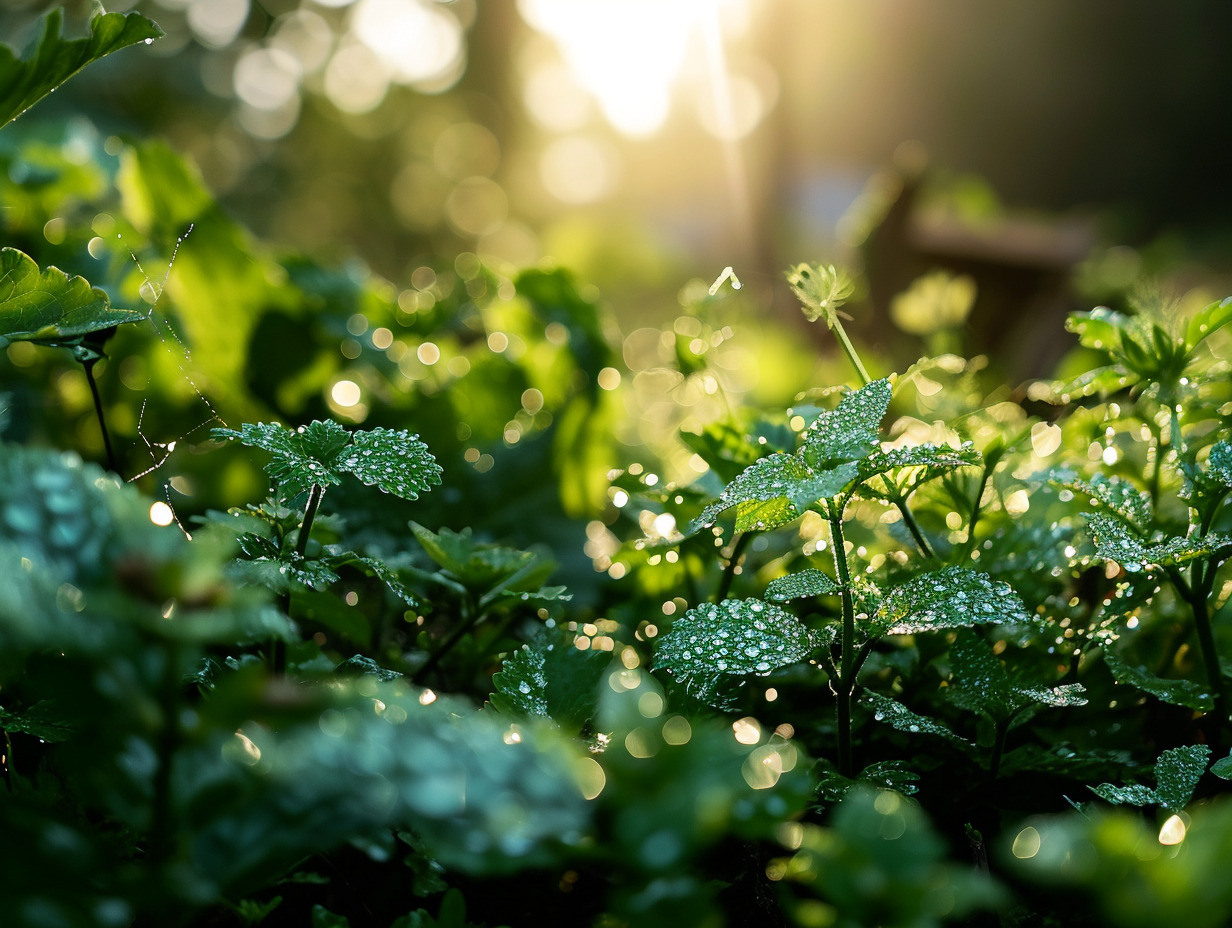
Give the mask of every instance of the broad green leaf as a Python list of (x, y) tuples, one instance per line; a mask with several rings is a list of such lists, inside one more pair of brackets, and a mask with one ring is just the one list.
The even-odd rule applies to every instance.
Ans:
[(1014, 693), (1006, 669), (987, 642), (976, 633), (963, 632), (958, 634), (950, 650), (954, 686), (951, 695), (954, 701), (973, 711), (985, 713), (996, 721), (1004, 721), (1030, 702)]
[(1223, 300), (1212, 303), (1195, 314), (1188, 322), (1185, 341), (1189, 350), (1191, 350), (1216, 331), (1232, 321), (1232, 296)]
[(344, 473), (352, 473), (366, 484), (406, 499), (414, 499), (440, 481), (441, 468), (417, 435), (380, 428), (352, 433), (332, 420), (317, 420), (294, 431), (277, 423), (244, 423), (239, 431), (223, 428), (212, 429), (214, 438), (237, 440), (246, 445), (270, 452), (274, 456), (264, 469), (278, 485), (282, 499), (290, 499), (307, 491), (314, 485), (324, 487), (341, 484)]
[[(885, 499), (904, 498), (921, 485), (960, 467), (981, 465), (984, 459), (969, 442), (957, 449), (947, 445), (938, 445), (931, 443), (895, 448), (883, 451), (875, 451), (858, 463), (858, 481), (861, 486), (857, 495)], [(886, 486), (881, 487), (869, 481), (878, 476), (883, 477)]]
[(1211, 750), (1208, 745), (1187, 745), (1164, 751), (1157, 760), (1155, 767), (1156, 785), (1154, 789), (1138, 784), (1123, 786), (1106, 783), (1091, 787), (1092, 791), (1112, 804), (1157, 805), (1168, 811), (1180, 811), (1192, 798), (1193, 792), (1206, 769)]
[(499, 545), (476, 541), (469, 526), (458, 533), (444, 527), (435, 533), (412, 520), (409, 527), (430, 558), (454, 579), (470, 590), (488, 594), (494, 599), (506, 590), (534, 595), (540, 592), (542, 584), (555, 568), (554, 562), (532, 551), (524, 551)]
[(12, 341), (24, 340), (56, 347), (72, 347), (80, 344), (85, 336), (125, 323), (137, 322), (145, 318), (143, 313), (111, 306), (106, 294), (79, 276), (69, 277), (55, 266), (40, 270), (35, 261), (15, 248), (0, 248), (0, 348)]
[(869, 382), (859, 389), (846, 394), (835, 409), (823, 411), (803, 433), (803, 441), (799, 454), (812, 470), (821, 470), (851, 461), (864, 459), (878, 449), (881, 422), (887, 412), (892, 395), (888, 378)]
[(801, 514), (789, 500), (795, 485), (811, 476), (809, 469), (797, 456), (780, 452), (772, 454), (755, 462), (725, 487), (718, 500), (706, 507), (689, 527), (690, 532), (714, 523), (720, 513), (737, 506), (737, 531), (767, 530), (789, 522)]
[(1053, 486), (1081, 493), (1090, 498), (1093, 503), (1103, 507), (1139, 532), (1148, 531), (1153, 521), (1153, 509), (1149, 495), (1140, 491), (1130, 483), (1118, 477), (1097, 474), (1088, 479), (1067, 468), (1050, 471), (1043, 478)]
[(71, 737), (78, 728), (64, 712), (55, 699), (45, 699), (37, 702), (25, 710), (17, 711), (9, 711), (0, 706), (0, 728), (11, 733), (24, 733), (51, 743), (64, 741)]
[(1164, 702), (1208, 713), (1215, 707), (1212, 694), (1203, 687), (1191, 680), (1162, 678), (1152, 673), (1144, 667), (1129, 664), (1110, 646), (1105, 646), (1102, 651), (1106, 666), (1118, 683), (1127, 684), (1152, 695)]
[(1089, 527), (1096, 546), (1096, 555), (1102, 559), (1116, 562), (1130, 572), (1144, 570), (1152, 566), (1170, 567), (1183, 565), (1196, 560), (1221, 560), (1232, 554), (1232, 537), (1215, 533), (1199, 537), (1174, 537), (1155, 544), (1147, 544), (1117, 520), (1098, 514), (1088, 516)]
[(840, 593), (840, 586), (823, 571), (813, 568), (808, 569), (777, 578), (769, 583), (766, 590), (766, 598), (777, 602)]
[(656, 665), (678, 677), (711, 673), (730, 675), (764, 675), (777, 668), (803, 660), (816, 646), (813, 635), (798, 619), (775, 605), (754, 599), (729, 599), (716, 604), (704, 603), (687, 611), (660, 640), (656, 655)]
[(1207, 461), (1209, 474), (1225, 486), (1232, 487), (1232, 442), (1223, 439), (1211, 447)]
[(802, 304), (803, 312), (810, 321), (824, 320), (829, 327), (833, 329), (839, 315), (838, 310), (854, 293), (854, 283), (845, 273), (832, 266), (810, 265), (801, 263), (787, 271), (787, 280), (793, 292)]
[(154, 22), (137, 13), (101, 13), (101, 5), (90, 21), (90, 35), (69, 41), (61, 36), (63, 10), (54, 7), (45, 17), (41, 37), (18, 58), (8, 46), (0, 45), (0, 128), (15, 119), (41, 99), (88, 65), (117, 50), (142, 42), (147, 43), (165, 34)]
[(854, 485), (858, 478), (858, 462), (849, 462), (833, 468), (815, 473), (808, 477), (795, 483), (791, 488), (790, 501), (796, 508), (802, 511), (812, 505), (840, 497)]
[(819, 791), (823, 799), (829, 802), (838, 802), (854, 787), (860, 785), (877, 789), (889, 789), (905, 795), (915, 795), (919, 790), (917, 783), (921, 776), (907, 767), (904, 761), (880, 761), (866, 767), (854, 778), (843, 777), (832, 764), (823, 760), (816, 764)]
[(1123, 338), (1126, 338), (1130, 330), (1131, 317), (1105, 307), (1098, 307), (1094, 310), (1072, 313), (1067, 317), (1066, 326), (1067, 330), (1077, 335), (1082, 345), (1111, 354), (1120, 349)]
[(885, 634), (908, 634), (947, 628), (957, 628), (992, 623), (1027, 623), (1030, 618), (1020, 598), (1006, 583), (993, 580), (986, 575), (966, 568), (950, 567), (920, 575), (889, 591), (872, 618), (873, 625)]
[(335, 674), (342, 676), (372, 676), (382, 682), (389, 682), (404, 677), (402, 673), (383, 667), (370, 658), (360, 654), (356, 654), (336, 665)]
[(611, 656), (601, 651), (580, 651), (572, 645), (572, 635), (559, 629), (544, 629), (534, 640), (507, 655), (492, 680), (497, 690), (488, 700), (501, 713), (549, 718), (575, 735), (598, 709), (598, 687), (611, 664)]
[(1225, 780), (1232, 780), (1232, 752), (1228, 756), (1222, 757), (1211, 765), (1210, 772), (1214, 775)]
[(955, 744), (970, 747), (970, 742), (954, 733), (949, 727), (940, 722), (918, 714), (889, 697), (871, 691), (864, 693), (859, 702), (873, 711), (875, 720), (884, 722), (897, 730), (913, 734), (927, 734), (941, 737)]

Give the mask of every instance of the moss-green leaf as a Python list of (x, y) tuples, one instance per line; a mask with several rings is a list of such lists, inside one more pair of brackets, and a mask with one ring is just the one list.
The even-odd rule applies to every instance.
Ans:
[(413, 500), (441, 482), (442, 470), (424, 442), (406, 430), (379, 428), (355, 432), (346, 454), (339, 460), (338, 467), (356, 476), (366, 485), (375, 485), (381, 490), (404, 499)]
[(1212, 694), (1194, 681), (1183, 679), (1168, 679), (1157, 676), (1144, 667), (1130, 664), (1108, 645), (1102, 651), (1105, 663), (1117, 683), (1127, 684), (1152, 695), (1165, 703), (1182, 706), (1199, 711), (1208, 712), (1215, 708)]
[(876, 720), (883, 722), (898, 730), (913, 734), (928, 734), (943, 738), (955, 744), (970, 747), (970, 742), (955, 733), (947, 726), (933, 719), (919, 715), (891, 698), (874, 692), (867, 692), (860, 700), (861, 704), (871, 709)]
[(164, 33), (154, 22), (137, 13), (100, 13), (91, 18), (89, 36), (66, 41), (61, 35), (63, 11), (56, 7), (44, 18), (42, 36), (19, 57), (8, 47), (0, 45), (0, 126), (6, 125), (89, 64), (119, 49), (161, 37)]
[(888, 378), (869, 382), (859, 389), (846, 394), (835, 409), (823, 411), (804, 432), (800, 455), (810, 468), (820, 470), (840, 464), (865, 458), (878, 449), (881, 422), (887, 412), (892, 394)]
[(1028, 622), (1029, 616), (1019, 596), (1004, 582), (994, 581), (986, 575), (966, 568), (950, 567), (915, 577), (889, 592), (872, 618), (874, 625), (888, 634), (904, 634), (993, 623)]
[(143, 313), (111, 306), (105, 292), (92, 286), (81, 276), (70, 277), (53, 265), (41, 270), (34, 260), (18, 250), (6, 247), (0, 250), (0, 348), (12, 341), (24, 340), (55, 346), (71, 346), (87, 335), (124, 323), (138, 322), (145, 317)]
[(706, 603), (689, 610), (660, 641), (656, 656), (656, 666), (679, 676), (710, 673), (733, 675), (764, 675), (775, 669), (804, 659), (815, 648), (815, 640), (809, 630), (794, 617), (775, 605), (754, 599), (729, 599), (716, 604)]
[(802, 571), (777, 578), (769, 583), (766, 590), (766, 598), (778, 602), (838, 593), (840, 589), (839, 585), (824, 572), (814, 568), (809, 568)]

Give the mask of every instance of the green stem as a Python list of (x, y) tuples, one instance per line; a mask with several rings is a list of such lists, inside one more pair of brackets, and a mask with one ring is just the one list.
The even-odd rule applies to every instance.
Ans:
[(726, 598), (732, 585), (736, 570), (742, 557), (744, 550), (752, 540), (752, 533), (745, 532), (739, 535), (733, 544), (732, 553), (725, 567), (715, 594), (714, 602), (720, 602)]
[(960, 565), (970, 559), (971, 552), (974, 548), (975, 529), (981, 513), (981, 501), (992, 472), (992, 467), (987, 461), (982, 470), (977, 490), (972, 503), (971, 513), (968, 521), (966, 537), (961, 548), (959, 559), (953, 563)]
[(989, 779), (993, 780), (997, 777), (1007, 738), (1011, 717), (995, 723), (995, 738), (989, 765)]
[(864, 386), (871, 382), (871, 378), (864, 366), (854, 346), (847, 335), (840, 321), (836, 317), (831, 327), (842, 349), (854, 367)]
[(833, 686), (837, 701), (838, 751), (839, 774), (850, 778), (854, 771), (852, 743), (851, 703), (855, 680), (855, 674), (858, 669), (855, 638), (854, 603), (851, 588), (851, 581), (842, 524), (842, 511), (830, 510), (829, 525), (835, 565), (836, 577), (841, 589), (842, 619), (840, 638), (839, 672)]
[(324, 487), (314, 483), (310, 490), (305, 510), (304, 518), (299, 529), (295, 551), (300, 557), (305, 557), (312, 526), (325, 491)]
[(446, 641), (430, 655), (428, 659), (412, 676), (412, 682), (418, 685), (422, 685), (424, 681), (440, 662), (478, 622), (484, 613), (465, 605), (462, 610), (461, 621), (458, 626)]
[(119, 470), (105, 420), (105, 415), (100, 393), (92, 370), (98, 358), (92, 358), (80, 362), (88, 382), (101, 432), (109, 469), (113, 472), (118, 474)]
[(923, 534), (907, 505), (905, 499), (897, 499), (894, 504), (899, 511), (915, 543), (921, 554), (930, 559), (934, 559), (936, 555)]

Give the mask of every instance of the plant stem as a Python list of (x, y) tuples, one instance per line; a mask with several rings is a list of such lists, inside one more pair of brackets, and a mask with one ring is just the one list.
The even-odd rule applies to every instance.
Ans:
[(1206, 674), (1214, 701), (1214, 712), (1216, 723), (1216, 739), (1227, 724), (1226, 702), (1219, 658), (1213, 631), (1209, 608), (1209, 582), (1202, 578), (1194, 577), (1193, 598), (1190, 603), (1194, 614), (1195, 627)]
[(842, 776), (851, 777), (854, 770), (852, 751), (851, 700), (858, 666), (856, 661), (854, 607), (842, 523), (842, 509), (832, 505), (829, 516), (829, 525), (837, 580), (841, 588), (842, 618), (840, 637), (839, 673), (833, 685), (837, 701), (838, 751), (838, 769)]
[(720, 579), (719, 585), (716, 591), (714, 602), (719, 602), (726, 599), (733, 582), (736, 570), (745, 549), (752, 539), (752, 533), (745, 532), (739, 535), (734, 542), (731, 555)]
[(847, 335), (842, 324), (836, 317), (833, 321), (831, 328), (844, 352), (854, 367), (864, 386), (871, 382), (871, 378), (864, 366), (854, 346)]
[(995, 722), (995, 737), (989, 767), (989, 779), (993, 780), (997, 777), (1007, 738), (1010, 719)]
[(412, 682), (421, 686), (429, 673), (437, 667), (442, 659), (459, 643), (463, 636), (475, 626), (483, 615), (482, 611), (465, 605), (462, 610), (461, 621), (458, 626), (446, 641), (430, 655), (428, 659), (411, 677)]
[(961, 548), (959, 559), (953, 563), (960, 565), (970, 559), (970, 554), (974, 547), (974, 532), (981, 513), (981, 508), (980, 504), (992, 472), (992, 466), (987, 461), (982, 469), (979, 484), (972, 503), (971, 513), (968, 521), (966, 537)]
[(314, 483), (310, 490), (308, 499), (306, 504), (304, 517), (298, 532), (295, 552), (301, 557), (305, 557), (312, 525), (325, 491), (324, 487)]
[(104, 444), (109, 469), (113, 472), (118, 474), (119, 470), (106, 425), (104, 411), (100, 393), (93, 372), (93, 368), (98, 359), (94, 357), (80, 361), (90, 389)]
[(13, 761), (12, 745), (9, 733), (7, 729), (2, 729), (4, 736), (4, 755), (0, 759), (0, 767), (9, 793), (13, 793), (13, 787), (11, 771), (10, 767)]
[(895, 504), (902, 516), (904, 523), (907, 527), (921, 554), (930, 559), (935, 558), (935, 553), (927, 541), (907, 505), (905, 499), (895, 500)]

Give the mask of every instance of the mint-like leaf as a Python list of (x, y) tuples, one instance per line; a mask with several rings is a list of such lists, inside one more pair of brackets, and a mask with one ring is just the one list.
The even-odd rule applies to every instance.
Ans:
[(1139, 532), (1148, 531), (1153, 521), (1153, 510), (1149, 495), (1140, 491), (1130, 483), (1118, 477), (1097, 474), (1087, 480), (1071, 469), (1057, 469), (1046, 474), (1044, 479), (1052, 486), (1082, 493)]
[(1131, 573), (1154, 566), (1180, 566), (1196, 560), (1222, 560), (1232, 553), (1232, 537), (1217, 533), (1213, 533), (1200, 537), (1174, 537), (1152, 544), (1145, 542), (1121, 523), (1107, 516), (1093, 514), (1088, 517), (1088, 524), (1096, 546), (1096, 555), (1102, 559), (1118, 563)]
[(1155, 769), (1156, 785), (1154, 789), (1138, 784), (1123, 786), (1106, 783), (1091, 787), (1092, 791), (1105, 800), (1114, 804), (1149, 805), (1156, 804), (1169, 811), (1179, 811), (1190, 801), (1197, 784), (1206, 769), (1211, 750), (1208, 745), (1188, 745), (1164, 751), (1156, 762)]
[(835, 409), (823, 411), (804, 432), (800, 455), (811, 469), (820, 470), (850, 461), (866, 458), (878, 448), (881, 421), (887, 413), (892, 394), (888, 378), (869, 382), (859, 389), (846, 394)]
[(1193, 681), (1185, 679), (1168, 679), (1157, 676), (1144, 667), (1130, 664), (1108, 645), (1102, 649), (1104, 661), (1117, 683), (1127, 684), (1152, 695), (1166, 703), (1205, 712), (1211, 711), (1215, 706), (1212, 694)]
[(802, 571), (777, 578), (769, 583), (766, 590), (766, 598), (778, 602), (839, 593), (842, 588), (823, 571), (813, 568), (809, 568)]
[(1028, 622), (1030, 618), (1019, 596), (1004, 582), (994, 581), (986, 575), (966, 568), (951, 567), (917, 576), (889, 592), (872, 618), (874, 625), (888, 634), (904, 634), (993, 623)]
[(860, 703), (873, 710), (875, 720), (883, 722), (898, 730), (913, 734), (927, 734), (943, 738), (955, 744), (970, 747), (970, 742), (955, 733), (947, 726), (933, 719), (919, 715), (891, 698), (874, 692), (868, 692), (861, 698)]

